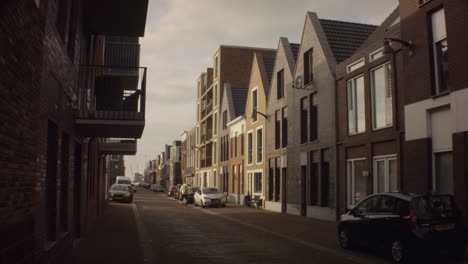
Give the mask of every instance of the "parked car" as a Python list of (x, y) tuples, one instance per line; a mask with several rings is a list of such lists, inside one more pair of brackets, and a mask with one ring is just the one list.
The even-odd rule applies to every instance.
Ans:
[(170, 197), (174, 196), (175, 194), (176, 188), (175, 186), (171, 186), (168, 190), (167, 192), (167, 196)]
[(121, 201), (131, 203), (133, 200), (133, 192), (131, 186), (126, 184), (113, 184), (109, 190), (109, 196), (110, 200)]
[(227, 200), (223, 193), (221, 192), (216, 188), (202, 187), (204, 188), (200, 188), (195, 192), (194, 199), (194, 205), (196, 206), (200, 205), (203, 208), (207, 206), (212, 206), (225, 207), (227, 202)]
[(467, 242), (466, 237), (467, 233), (463, 218), (455, 203), (453, 196), (442, 194), (432, 194), (422, 195), (402, 193), (381, 193), (367, 197), (346, 214), (342, 215), (338, 227), (338, 234), (340, 245), (347, 250), (359, 246), (384, 250), (390, 254), (395, 263), (416, 263), (410, 261), (418, 253), (426, 254), (430, 252), (443, 250), (449, 252), (455, 259), (463, 259)]

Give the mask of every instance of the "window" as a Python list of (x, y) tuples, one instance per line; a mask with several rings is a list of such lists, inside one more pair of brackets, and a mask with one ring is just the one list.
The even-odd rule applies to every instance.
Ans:
[(234, 139), (234, 156), (237, 157), (238, 155), (237, 146), (238, 148), (237, 144), (238, 146), (238, 135), (236, 131)]
[(284, 97), (284, 70), (279, 70), (281, 71), (277, 72), (277, 100), (278, 100)]
[[(257, 102), (258, 104), (257, 99), (257, 90), (253, 90), (252, 95), (252, 111), (257, 111), (257, 105), (258, 107)], [(252, 117), (252, 122), (256, 122), (257, 120), (257, 114), (254, 114)]]
[(253, 155), (252, 151), (253, 145), (252, 147), (253, 143), (253, 138), (252, 133), (248, 133), (248, 164), (252, 164), (253, 157), (251, 156)]
[(217, 187), (217, 173), (215, 170), (213, 173), (213, 179), (214, 187)]
[(60, 191), (60, 215), (61, 231), (66, 232), (68, 229), (68, 196), (69, 192), (68, 187), (69, 165), (69, 138), (66, 133), (62, 133), (61, 154), (61, 168)]
[(318, 185), (318, 177), (319, 179), (318, 170), (318, 164), (316, 163), (311, 162), (310, 171), (310, 205), (314, 206), (318, 205), (318, 196), (319, 192)]
[(441, 152), (437, 153), (434, 153), (434, 190), (438, 192), (443, 193), (453, 194), (454, 192), (453, 166), (453, 161), (452, 152)]
[(374, 196), (365, 200), (355, 209), (356, 214), (360, 215), (365, 214), (372, 214), (377, 212), (379, 207), (380, 200), (381, 200), (380, 196)]
[[(280, 189), (280, 176), (281, 178), (280, 171), (280, 157), (277, 157), (276, 159), (275, 176), (275, 201), (279, 201), (280, 199), (280, 194), (281, 196)], [(283, 177), (285, 177), (284, 170), (283, 172)]]
[(281, 144), (281, 110), (277, 110), (276, 112), (275, 110), (275, 149), (279, 149)]
[[(56, 241), (56, 216), (57, 194), (57, 180), (58, 136), (58, 128), (53, 122), (49, 121), (48, 123), (47, 146), (47, 153), (46, 176), (45, 185), (46, 189), (45, 193), (46, 213), (46, 235), (48, 240), (52, 241)], [(88, 168), (92, 166), (92, 162), (89, 162)], [(88, 185), (88, 193), (89, 191), (90, 185)], [(89, 182), (93, 181), (95, 179), (91, 179)]]
[(284, 107), (282, 110), (282, 147), (284, 148), (287, 146), (288, 142), (288, 116), (287, 107)]
[(257, 172), (255, 173), (254, 174), (254, 193), (261, 193), (262, 191), (262, 174), (261, 172)]
[(321, 206), (324, 207), (328, 207), (329, 205), (329, 187), (330, 189), (329, 180), (329, 162), (325, 161), (326, 162), (322, 162), (321, 173)]
[(262, 129), (258, 129), (257, 132), (257, 137), (256, 141), (257, 145), (257, 163), (261, 163), (263, 158), (262, 155), (263, 142)]
[(432, 29), (433, 52), (434, 66), (434, 78), (435, 76), (434, 85), (435, 86), (434, 93), (439, 94), (450, 91), (448, 81), (449, 83), (448, 60), (448, 46), (446, 30), (445, 17), (444, 9), (440, 9), (431, 15)]
[(353, 207), (368, 195), (367, 190), (367, 181), (368, 171), (365, 171), (366, 163), (366, 159), (353, 159), (347, 161), (347, 204), (349, 208)]
[(365, 109), (364, 86), (364, 78), (361, 74), (361, 76), (355, 78), (348, 81), (347, 85), (348, 115), (348, 130), (350, 135), (360, 133), (365, 131)]
[(206, 171), (203, 175), (203, 187), (207, 187), (207, 174)]
[(214, 113), (213, 121), (214, 131), (214, 135), (218, 134), (217, 133), (217, 113)]
[(316, 94), (312, 94), (310, 97), (310, 130), (309, 128), (310, 134), (310, 141), (316, 141), (318, 138), (318, 117), (317, 96)]
[(239, 154), (244, 155), (244, 134), (241, 134), (241, 144), (240, 142), (241, 148), (241, 153)]
[(62, 0), (58, 1), (58, 5), (57, 18), (56, 25), (58, 30), (63, 40), (65, 40), (66, 29), (67, 25), (67, 20), (69, 13), (69, 8), (70, 0)]
[(300, 103), (300, 121), (301, 119), (300, 128), (300, 142), (301, 144), (306, 143), (307, 139), (307, 115), (308, 110), (307, 101), (307, 97), (302, 97)]
[(215, 142), (217, 141), (213, 142), (213, 163), (216, 164), (217, 162), (217, 142)]
[(369, 55), (369, 61), (371, 62), (376, 60), (384, 56), (383, 52), (383, 48), (381, 48), (373, 52)]
[(371, 84), (372, 106), (372, 111), (373, 129), (383, 128), (392, 126), (393, 122), (392, 93), (391, 69), (391, 65), (389, 62), (371, 70)]
[(374, 193), (387, 192), (393, 192), (398, 191), (397, 172), (397, 159), (395, 155), (383, 157), (375, 157), (374, 160)]
[(361, 59), (347, 66), (347, 73), (349, 73), (362, 67), (365, 65), (365, 61), (364, 58), (361, 58)]
[(273, 200), (274, 190), (274, 159), (270, 159), (269, 162), (268, 179), (268, 201), (272, 201)]
[(312, 82), (313, 78), (313, 64), (312, 49), (311, 49), (304, 53), (304, 85), (306, 85)]
[(217, 78), (218, 68), (218, 62), (219, 64), (218, 60), (218, 56), (215, 56), (215, 60), (214, 65), (215, 63), (214, 71), (214, 75), (215, 79)]
[(222, 122), (223, 120), (223, 129), (226, 129), (227, 127), (227, 110), (226, 110), (222, 112), (223, 116), (222, 118), (223, 118)]
[(217, 94), (217, 89), (218, 91), (217, 86), (216, 84), (214, 87), (214, 106), (217, 106), (217, 97), (218, 99)]

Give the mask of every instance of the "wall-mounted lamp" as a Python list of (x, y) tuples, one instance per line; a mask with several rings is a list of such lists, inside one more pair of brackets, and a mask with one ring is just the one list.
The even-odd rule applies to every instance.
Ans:
[(413, 43), (411, 40), (409, 41), (393, 38), (384, 38), (383, 54), (386, 55), (393, 54), (394, 52), (394, 50), (390, 45), (391, 42), (395, 42), (399, 43), (408, 48), (409, 53), (409, 57), (413, 55)]
[(259, 114), (267, 119), (268, 119), (268, 116), (265, 114), (257, 111), (257, 109), (253, 109), (251, 117), (253, 119), (257, 119), (257, 114)]

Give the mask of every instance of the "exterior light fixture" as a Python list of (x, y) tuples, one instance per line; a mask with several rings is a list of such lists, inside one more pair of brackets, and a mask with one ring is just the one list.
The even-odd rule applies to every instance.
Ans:
[(259, 114), (261, 115), (267, 119), (268, 119), (268, 116), (265, 114), (257, 111), (257, 109), (253, 109), (251, 117), (252, 119), (256, 119), (258, 113)]
[(395, 42), (399, 43), (408, 48), (409, 53), (409, 57), (413, 55), (413, 43), (411, 40), (409, 41), (393, 38), (384, 38), (383, 54), (386, 55), (393, 54), (394, 52), (394, 50), (390, 45), (391, 42)]

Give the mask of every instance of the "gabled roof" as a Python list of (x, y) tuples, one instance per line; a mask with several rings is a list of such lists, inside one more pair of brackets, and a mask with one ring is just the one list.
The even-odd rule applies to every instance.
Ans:
[(391, 35), (399, 31), (400, 29), (400, 25), (399, 21), (400, 19), (399, 12), (399, 8), (397, 7), (382, 23), (369, 37), (359, 48), (355, 53), (357, 53), (370, 47), (379, 42), (383, 42), (383, 38), (387, 36)]
[(300, 46), (300, 44), (296, 43), (290, 43), (290, 47), (294, 57), (295, 61), (297, 61), (297, 57), (299, 52)]
[(271, 83), (272, 76), (274, 68), (275, 62), (275, 58), (273, 58), (263, 57), (263, 61), (266, 74), (267, 75), (268, 83)]
[(325, 34), (329, 45), (332, 51), (337, 63), (339, 63), (345, 60), (351, 56), (367, 39), (372, 33), (376, 30), (377, 26), (373, 25), (364, 24), (347, 22), (323, 19), (319, 19), (321, 25)]
[(232, 113), (232, 120), (241, 115), (245, 114), (246, 103), (248, 94), (248, 89), (246, 88), (239, 88), (231, 87), (232, 98), (232, 102), (234, 111), (234, 113)]

